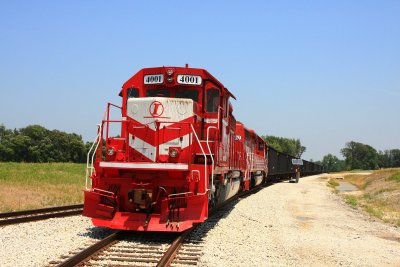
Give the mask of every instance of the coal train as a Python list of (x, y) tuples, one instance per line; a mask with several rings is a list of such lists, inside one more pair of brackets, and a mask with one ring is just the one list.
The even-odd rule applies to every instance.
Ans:
[(298, 172), (302, 177), (306, 176), (318, 174), (323, 172), (323, 167), (316, 163), (304, 160), (300, 160), (301, 165), (296, 165), (292, 163), (298, 158), (287, 154), (282, 153), (271, 147), (267, 146), (268, 175), (268, 179), (280, 180), (281, 179), (295, 179)]
[[(280, 153), (272, 148), (257, 134), (235, 119), (230, 99), (237, 99), (226, 87), (205, 69), (186, 67), (159, 67), (142, 69), (123, 84), (120, 94), (122, 101), (120, 105), (108, 103), (103, 120), (98, 126), (98, 135), (88, 155), (83, 215), (91, 218), (94, 225), (117, 229), (140, 231), (157, 231), (180, 232), (206, 220), (210, 209), (226, 201), (239, 193), (260, 185), (270, 179), (291, 178), (301, 171), (302, 175), (316, 174), (322, 171), (319, 165), (304, 161), (300, 171), (299, 165), (293, 165), (294, 157)], [(117, 119), (111, 119), (110, 109), (114, 109), (122, 115)]]

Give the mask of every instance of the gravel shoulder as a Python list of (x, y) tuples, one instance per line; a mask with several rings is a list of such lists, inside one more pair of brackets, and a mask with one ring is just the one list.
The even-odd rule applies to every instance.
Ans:
[(200, 260), (200, 266), (352, 266), (400, 266), (400, 229), (377, 221), (365, 214), (348, 206), (340, 197), (332, 193), (326, 185), (328, 175), (303, 177), (298, 184), (283, 182), (264, 188), (259, 192), (242, 200), (236, 204), (229, 214), (223, 218), (210, 230), (204, 238), (204, 253)]

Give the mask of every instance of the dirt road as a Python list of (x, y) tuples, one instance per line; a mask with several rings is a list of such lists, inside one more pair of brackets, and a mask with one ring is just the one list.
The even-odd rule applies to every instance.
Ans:
[(386, 225), (371, 218), (367, 215), (350, 207), (338, 196), (332, 193), (326, 185), (326, 175), (302, 178), (298, 184), (292, 184), (284, 182), (267, 187), (258, 193), (240, 201), (228, 215), (209, 231), (205, 239), (204, 254), (201, 259), (201, 266), (400, 266), (400, 232), (399, 228)]

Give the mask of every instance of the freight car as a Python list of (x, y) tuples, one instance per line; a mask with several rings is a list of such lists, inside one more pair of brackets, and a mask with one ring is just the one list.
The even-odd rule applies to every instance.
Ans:
[[(293, 159), (299, 159), (295, 157), (281, 152), (280, 152), (269, 146), (267, 148), (268, 174), (268, 179), (272, 180), (276, 180), (289, 179), (295, 178), (296, 174), (296, 168), (293, 164)], [(302, 176), (306, 176), (318, 174), (323, 172), (322, 166), (313, 162), (302, 160), (302, 164), (299, 170)]]
[[(109, 103), (102, 121), (98, 128), (98, 135), (89, 152), (83, 215), (90, 217), (94, 225), (112, 228), (139, 231), (183, 231), (206, 219), (210, 208), (231, 198), (238, 193), (259, 185), (268, 177), (267, 155), (269, 151), (271, 175), (287, 177), (292, 173), (289, 156), (274, 151), (252, 130), (247, 128), (235, 119), (230, 99), (235, 99), (234, 95), (219, 81), (204, 69), (191, 68), (187, 67), (166, 67), (146, 68), (141, 70), (125, 82), (120, 93), (122, 100), (120, 106)], [(110, 112), (112, 108), (121, 113), (121, 118), (115, 119), (110, 118)], [(118, 133), (113, 135), (110, 126), (119, 129)]]

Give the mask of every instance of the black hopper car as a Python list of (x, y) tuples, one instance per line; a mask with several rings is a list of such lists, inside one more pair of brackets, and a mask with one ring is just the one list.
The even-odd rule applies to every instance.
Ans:
[[(274, 180), (291, 179), (295, 178), (296, 174), (296, 167), (297, 166), (293, 165), (292, 159), (298, 159), (296, 157), (282, 153), (269, 146), (268, 146), (267, 150), (268, 168), (268, 180)], [(320, 165), (310, 161), (302, 160), (303, 165), (300, 165), (300, 175), (301, 177), (313, 175), (318, 174), (323, 172), (323, 167)]]

